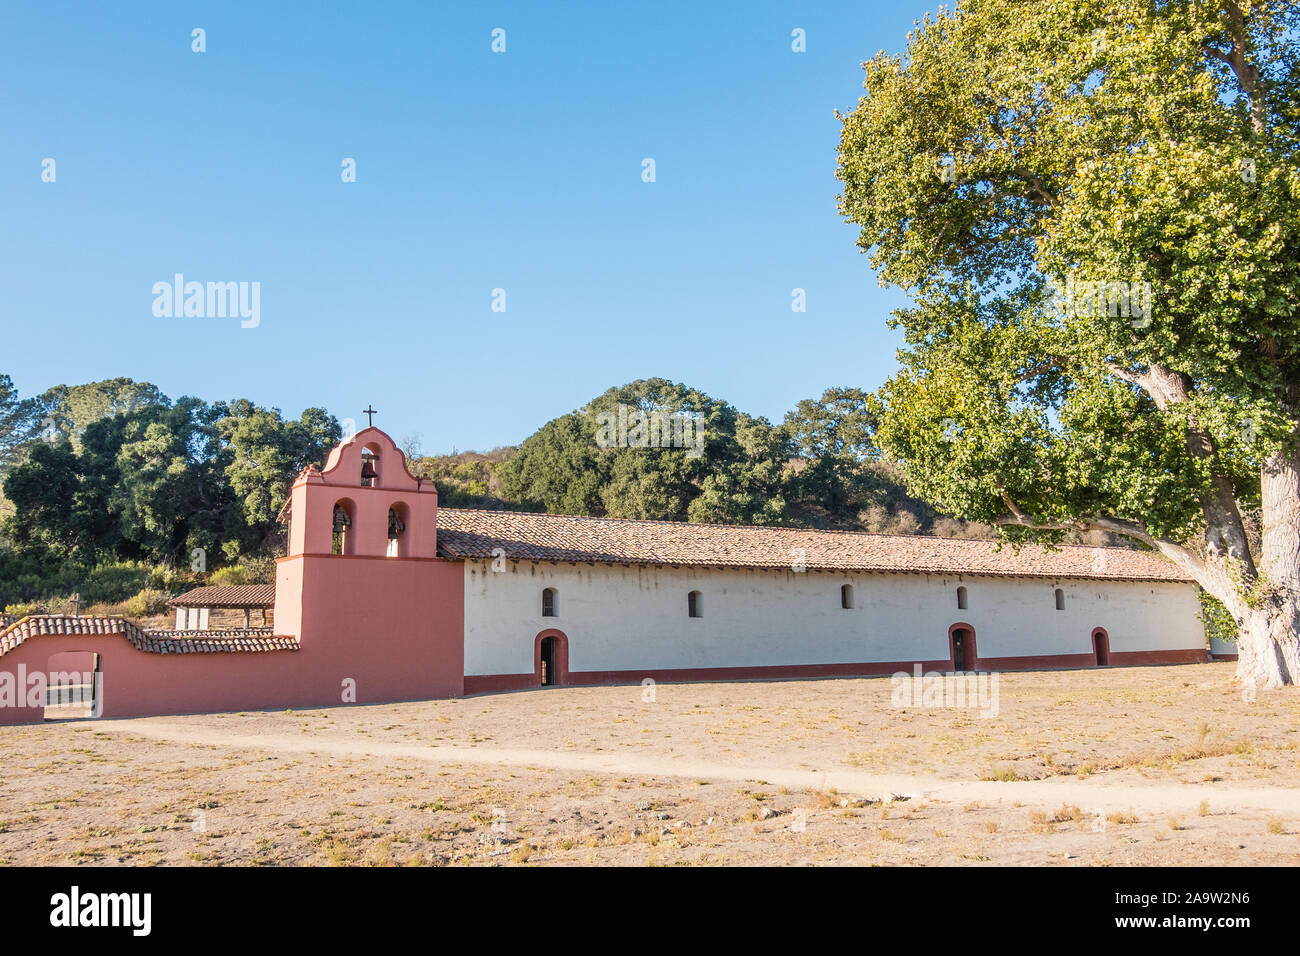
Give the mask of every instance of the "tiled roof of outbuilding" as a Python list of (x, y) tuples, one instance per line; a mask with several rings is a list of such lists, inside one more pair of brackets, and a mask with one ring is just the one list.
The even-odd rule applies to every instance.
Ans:
[(801, 552), (803, 565), (809, 571), (890, 572), (1116, 580), (1191, 581), (1179, 568), (1155, 554), (1120, 548), (1064, 546), (1052, 551), (1037, 545), (1024, 545), (1018, 552), (1008, 544), (999, 549), (994, 541), (788, 528), (721, 525), (442, 508), (438, 513), (438, 545), (440, 553), (451, 558), (493, 558), (498, 548), (510, 559), (522, 560), (791, 570)]
[(275, 605), (275, 584), (262, 584), (258, 585), (214, 585), (198, 587), (175, 597), (167, 602), (169, 606), (220, 608), (269, 608)]

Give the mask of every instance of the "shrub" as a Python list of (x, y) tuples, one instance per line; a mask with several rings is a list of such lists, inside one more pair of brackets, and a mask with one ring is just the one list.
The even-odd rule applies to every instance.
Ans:
[(20, 617), (35, 614), (41, 614), (46, 613), (46, 609), (44, 605), (38, 602), (19, 602), (6, 605), (4, 612), (5, 614)]
[(128, 610), (128, 602), (105, 602), (92, 605), (83, 612), (88, 616), (106, 618), (125, 618), (131, 616)]
[(163, 591), (171, 595), (180, 593), (193, 587), (202, 580), (198, 574), (187, 569), (180, 570), (161, 566), (152, 566), (146, 587)]
[(275, 578), (275, 566), (274, 559), (268, 556), (243, 560), (237, 564), (227, 565), (212, 573), (210, 583), (216, 585), (247, 585), (273, 583)]
[[(34, 614), (65, 614), (70, 615), (76, 613), (79, 606), (70, 594), (65, 597), (51, 597), (36, 601), (9, 603), (4, 610), (5, 615), (22, 616)], [(84, 605), (81, 610), (84, 614)]]
[(149, 585), (150, 567), (140, 562), (130, 562), (124, 561), (101, 564), (84, 573), (81, 591), (83, 598), (89, 602), (113, 602), (125, 600)]
[(167, 612), (167, 602), (170, 596), (164, 591), (145, 588), (126, 601), (127, 616), (133, 618), (143, 618)]

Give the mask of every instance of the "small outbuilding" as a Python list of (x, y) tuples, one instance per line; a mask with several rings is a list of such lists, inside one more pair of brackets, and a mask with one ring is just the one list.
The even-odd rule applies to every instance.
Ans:
[(235, 585), (201, 586), (171, 599), (167, 604), (175, 610), (175, 629), (193, 631), (220, 630), (235, 630), (272, 627), (275, 598), (275, 586), (271, 584), (258, 585)]

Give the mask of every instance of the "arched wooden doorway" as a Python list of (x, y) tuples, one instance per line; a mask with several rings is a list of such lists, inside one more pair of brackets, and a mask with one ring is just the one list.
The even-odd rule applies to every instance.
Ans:
[(558, 629), (547, 629), (538, 634), (535, 639), (535, 676), (538, 686), (554, 686), (568, 683), (568, 640), (566, 635)]
[(1107, 631), (1103, 628), (1095, 628), (1092, 637), (1097, 666), (1109, 666), (1109, 641)]
[(977, 670), (978, 666), (975, 631), (971, 625), (960, 621), (949, 628), (950, 660), (954, 671), (959, 672)]

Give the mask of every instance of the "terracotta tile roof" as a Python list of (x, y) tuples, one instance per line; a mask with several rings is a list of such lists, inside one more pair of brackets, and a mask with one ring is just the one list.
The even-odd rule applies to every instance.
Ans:
[(1025, 545), (1018, 553), (1008, 544), (998, 550), (995, 541), (805, 529), (718, 525), (444, 508), (438, 511), (438, 552), (449, 558), (493, 558), (494, 549), (503, 549), (507, 558), (524, 560), (686, 566), (791, 569), (801, 548), (807, 570), (891, 572), (1150, 581), (1191, 581), (1182, 571), (1156, 554), (1128, 549), (1064, 546), (1054, 552), (1038, 545)]
[(166, 603), (170, 606), (222, 608), (269, 608), (275, 605), (275, 584), (253, 585), (200, 586), (171, 599)]
[(254, 629), (235, 631), (187, 632), (145, 631), (129, 620), (110, 618), (75, 617), (59, 615), (35, 615), (22, 618), (0, 631), (0, 657), (28, 640), (44, 636), (77, 635), (92, 637), (124, 636), (136, 649), (149, 653), (165, 654), (216, 653), (244, 653), (300, 649), (296, 637), (270, 634), (270, 629)]
[(145, 633), (154, 638), (197, 638), (225, 640), (235, 638), (251, 638), (269, 636), (274, 636), (274, 627), (250, 627), (248, 628), (219, 628), (202, 630), (196, 629), (149, 629)]

